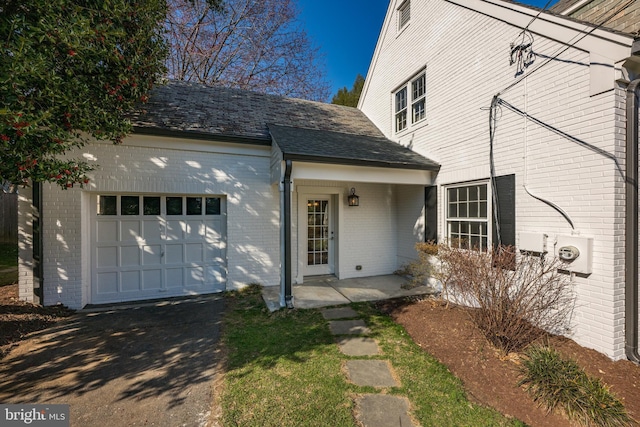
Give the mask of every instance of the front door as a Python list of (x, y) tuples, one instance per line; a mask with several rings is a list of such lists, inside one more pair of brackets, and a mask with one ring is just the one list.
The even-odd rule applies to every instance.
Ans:
[(314, 197), (307, 199), (307, 254), (305, 275), (315, 275), (334, 274), (333, 249), (334, 238), (333, 221), (331, 207), (331, 198)]

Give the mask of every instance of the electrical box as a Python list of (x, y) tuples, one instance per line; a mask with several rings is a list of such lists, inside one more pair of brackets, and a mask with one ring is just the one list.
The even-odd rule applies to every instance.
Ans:
[(532, 252), (537, 253), (543, 253), (547, 252), (547, 234), (542, 233), (526, 232), (519, 232), (519, 242), (518, 249), (522, 251)]
[(582, 274), (592, 274), (593, 242), (593, 238), (588, 237), (559, 235), (556, 239), (555, 250), (555, 254), (561, 261), (563, 265), (560, 269)]

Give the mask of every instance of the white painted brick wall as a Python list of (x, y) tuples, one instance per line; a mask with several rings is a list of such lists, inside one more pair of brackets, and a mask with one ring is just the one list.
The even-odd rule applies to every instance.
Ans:
[[(184, 150), (167, 149), (167, 138), (156, 138), (158, 148), (145, 136), (143, 146), (136, 146), (137, 140), (133, 137), (120, 146), (103, 143), (90, 144), (77, 153), (99, 166), (91, 175), (91, 183), (83, 190), (76, 188), (65, 190), (46, 184), (43, 192), (45, 215), (43, 219), (45, 293), (43, 302), (47, 305), (61, 303), (73, 308), (80, 308), (89, 302), (90, 258), (88, 228), (89, 217), (80, 207), (87, 204), (87, 198), (82, 197), (85, 192), (110, 193), (126, 192), (144, 194), (210, 194), (227, 196), (227, 248), (228, 268), (227, 289), (236, 289), (255, 281), (267, 286), (280, 284), (279, 202), (277, 186), (270, 186), (269, 149), (246, 148), (246, 155), (233, 154), (233, 148), (218, 149), (215, 144), (199, 144), (188, 141), (173, 141)], [(21, 282), (21, 287), (28, 288), (27, 268), (20, 268), (25, 277)]]
[[(439, 189), (439, 236), (444, 237), (444, 185), (489, 178), (489, 108), (493, 95), (514, 82), (515, 67), (509, 67), (509, 44), (519, 35), (519, 28), (444, 1), (412, 2), (411, 24), (400, 35), (396, 33), (393, 22), (378, 41), (379, 56), (374, 58), (361, 104), (362, 111), (389, 137), (440, 163), (442, 167), (436, 179)], [(610, 159), (566, 139), (502, 107), (499, 112), (495, 142), (495, 163), (497, 175), (516, 174), (516, 230), (543, 232), (551, 235), (572, 233), (571, 227), (555, 210), (526, 194), (524, 184), (534, 194), (557, 204), (569, 214), (579, 234), (594, 237), (593, 275), (575, 278), (575, 288), (578, 296), (570, 335), (581, 344), (598, 350), (615, 359), (623, 358), (623, 259), (621, 233), (623, 225), (622, 183), (619, 171)], [(542, 121), (611, 154), (622, 155), (624, 103), (619, 89), (590, 97), (589, 53), (571, 48), (503, 95), (503, 99)], [(426, 122), (397, 135), (393, 132), (393, 91), (425, 65), (426, 69), (427, 103)], [(535, 33), (534, 51), (539, 55), (532, 67), (540, 65), (547, 56), (552, 56), (564, 46)]]
[[(339, 258), (339, 275), (341, 279), (389, 274), (393, 273), (397, 268), (397, 233), (398, 227), (396, 205), (395, 185), (364, 183), (350, 183), (335, 181), (300, 180), (294, 182), (292, 225), (292, 240), (294, 244), (292, 256), (293, 278), (304, 276), (304, 272), (299, 271), (297, 241), (302, 253), (306, 253), (306, 243), (298, 238), (298, 187), (321, 189), (316, 193), (321, 194), (323, 188), (334, 188), (341, 189), (342, 195), (337, 202), (343, 204), (342, 215), (342, 228), (339, 232), (340, 247)], [(357, 207), (346, 207), (346, 197), (351, 187), (355, 188), (361, 204)], [(363, 270), (356, 270), (356, 265), (361, 265)]]
[(31, 201), (32, 195), (30, 187), (20, 188), (18, 201), (18, 285), (19, 299), (30, 302), (34, 302), (33, 246), (32, 245), (33, 225), (32, 208)]

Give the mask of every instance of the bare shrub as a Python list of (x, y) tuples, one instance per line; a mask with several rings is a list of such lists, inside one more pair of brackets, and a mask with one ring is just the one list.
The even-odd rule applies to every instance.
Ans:
[(507, 353), (520, 350), (539, 339), (547, 332), (560, 332), (566, 328), (573, 300), (568, 276), (557, 271), (562, 265), (558, 259), (547, 256), (537, 256), (518, 254), (513, 247), (504, 247), (492, 252), (481, 252), (442, 244), (438, 246), (439, 271), (435, 274), (443, 284), (443, 297), (457, 304), (474, 307), (470, 312), (473, 321), (490, 342)]

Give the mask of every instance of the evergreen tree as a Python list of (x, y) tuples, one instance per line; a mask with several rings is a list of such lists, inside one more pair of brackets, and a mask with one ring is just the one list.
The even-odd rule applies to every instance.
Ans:
[(351, 90), (349, 90), (345, 87), (338, 90), (337, 94), (333, 96), (331, 103), (334, 104), (343, 105), (353, 107), (357, 107), (357, 106), (365, 81), (364, 77), (360, 74), (358, 74)]

